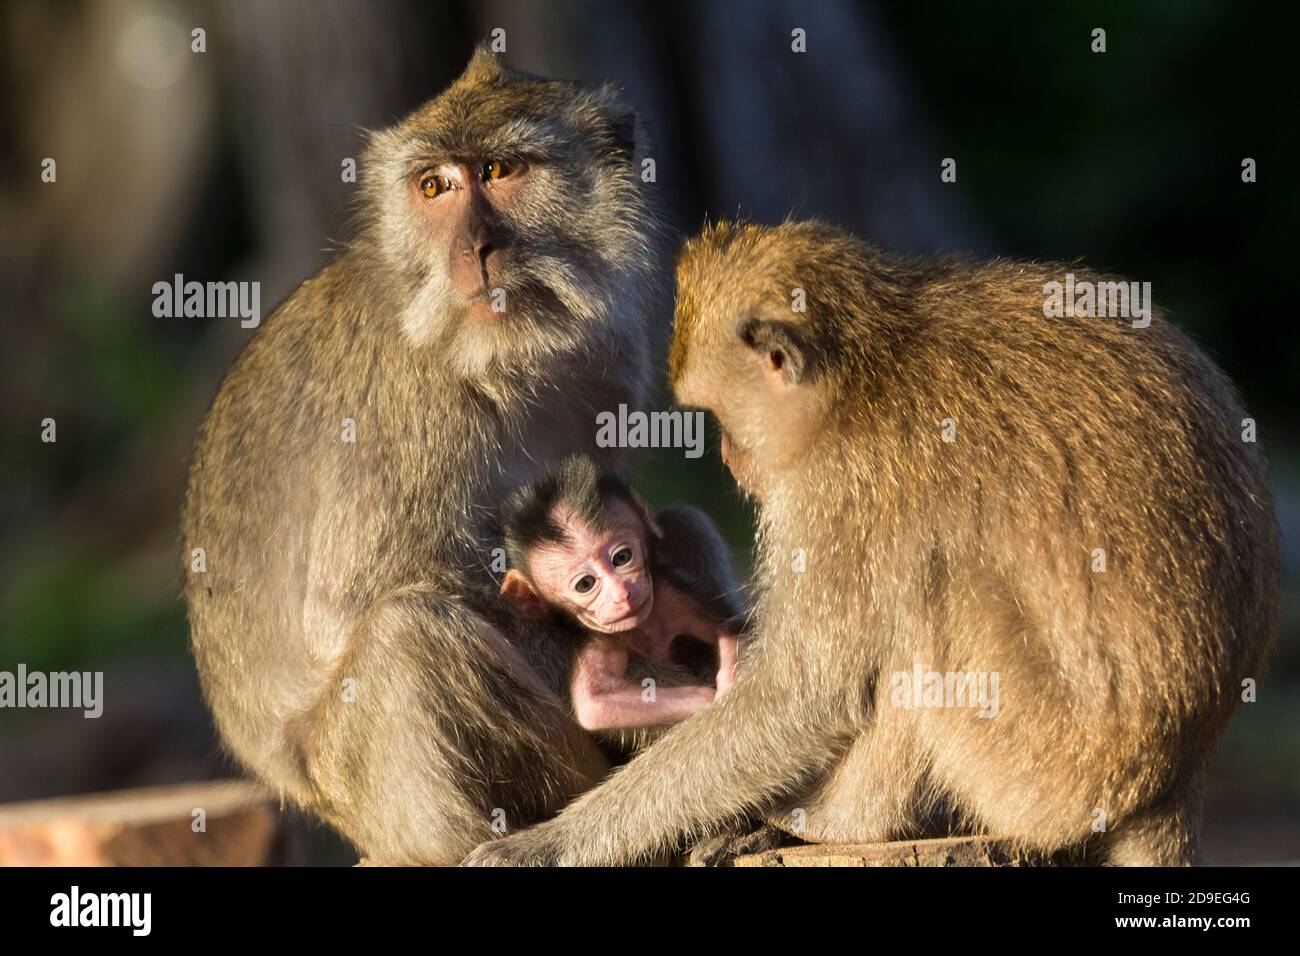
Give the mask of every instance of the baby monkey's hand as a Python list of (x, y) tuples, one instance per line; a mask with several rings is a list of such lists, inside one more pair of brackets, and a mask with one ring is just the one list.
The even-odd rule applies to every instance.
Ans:
[(716, 698), (720, 698), (735, 683), (739, 643), (737, 635), (729, 633), (718, 633), (718, 646), (719, 668), (715, 681), (716, 685)]

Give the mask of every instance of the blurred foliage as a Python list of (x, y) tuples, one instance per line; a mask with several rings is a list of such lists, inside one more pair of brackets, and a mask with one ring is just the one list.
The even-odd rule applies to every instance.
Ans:
[(141, 653), (181, 660), (187, 658), (183, 607), (174, 595), (171, 600), (141, 600), (134, 567), (109, 566), (71, 545), (51, 544), (34, 548), (0, 585), (0, 632), (6, 636), (2, 666), (21, 660), (34, 670), (103, 669), (106, 663)]
[[(1295, 274), (1293, 235), (1300, 220), (1300, 194), (1291, 181), (1297, 158), (1296, 124), (1278, 116), (1278, 105), (1296, 100), (1291, 36), (1262, 8), (1221, 0), (1150, 2), (964, 4), (921, 0), (884, 6), (890, 31), (922, 92), (935, 129), (939, 155), (957, 157), (959, 187), (1011, 255), (1076, 260), (1151, 282), (1157, 299), (1177, 323), (1192, 333), (1236, 381), (1253, 409), (1274, 412), (1260, 427), (1266, 445), (1295, 427), (1288, 420), (1300, 367), (1281, 293)], [(1243, 157), (1257, 159), (1258, 182), (1246, 185), (1240, 176)], [(1091, 31), (1098, 26), (1107, 30), (1106, 53), (1091, 53)]]

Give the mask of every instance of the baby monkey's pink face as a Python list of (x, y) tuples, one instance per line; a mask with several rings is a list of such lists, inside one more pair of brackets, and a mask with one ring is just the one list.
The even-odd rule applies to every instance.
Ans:
[(624, 632), (640, 626), (651, 613), (654, 597), (646, 550), (647, 530), (639, 515), (628, 505), (617, 501), (613, 506), (611, 530), (601, 532), (589, 527), (566, 505), (558, 506), (552, 517), (568, 532), (564, 544), (549, 544), (536, 548), (529, 560), (529, 569), (543, 601), (566, 608), (586, 628), (604, 633)]

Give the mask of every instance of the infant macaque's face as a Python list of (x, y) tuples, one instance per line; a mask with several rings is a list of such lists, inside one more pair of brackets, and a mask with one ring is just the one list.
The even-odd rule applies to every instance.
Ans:
[(598, 531), (589, 527), (566, 505), (558, 506), (553, 517), (567, 530), (567, 540), (562, 544), (546, 544), (538, 547), (529, 557), (529, 569), (543, 600), (566, 608), (586, 628), (605, 633), (624, 632), (640, 626), (650, 614), (655, 597), (646, 554), (646, 529), (638, 514), (628, 505), (617, 501), (612, 507), (610, 530)]

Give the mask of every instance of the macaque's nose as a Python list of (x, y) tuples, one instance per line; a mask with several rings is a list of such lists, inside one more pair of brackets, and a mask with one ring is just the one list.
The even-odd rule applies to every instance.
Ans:
[(618, 574), (609, 574), (604, 587), (605, 595), (612, 608), (616, 610), (630, 609), (630, 595), (626, 584)]
[(473, 261), (485, 288), (491, 288), (493, 281), (499, 276), (501, 256), (506, 244), (500, 231), (484, 211), (476, 208), (472, 212), (466, 233), (463, 255)]
[(493, 244), (490, 236), (485, 231), (474, 229), (467, 237), (467, 241), (461, 252), (464, 257), (473, 261), (482, 275), (486, 284), (487, 274), (487, 260), (493, 249)]
[(489, 255), (493, 249), (492, 241), (484, 239), (476, 244), (474, 251), (479, 261), (481, 270), (487, 271), (487, 262)]

